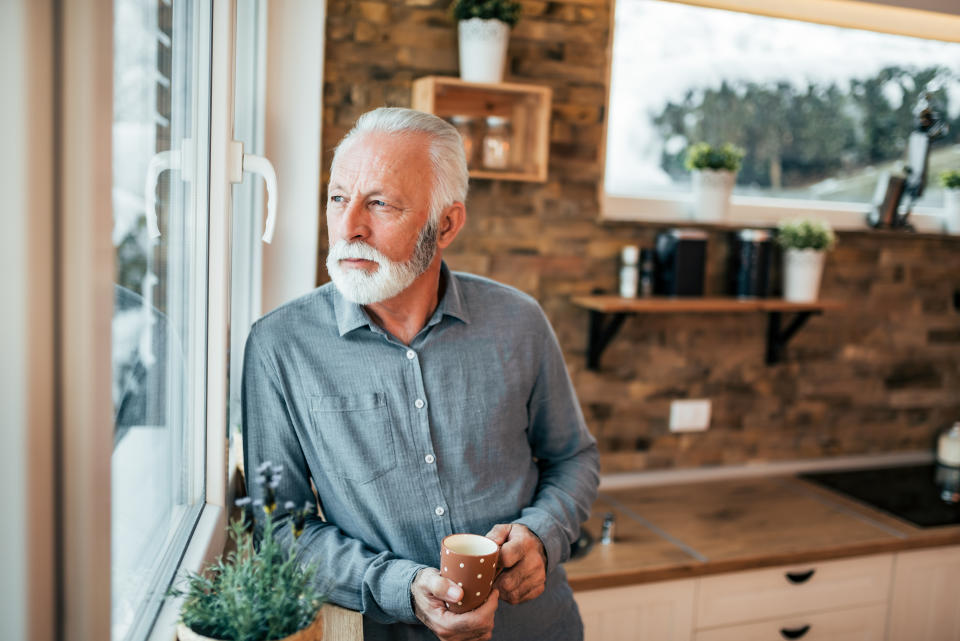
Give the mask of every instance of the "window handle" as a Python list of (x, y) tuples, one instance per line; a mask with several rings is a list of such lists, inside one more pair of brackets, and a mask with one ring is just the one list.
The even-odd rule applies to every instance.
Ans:
[(243, 153), (243, 143), (238, 141), (231, 141), (229, 157), (231, 166), (229, 173), (231, 183), (242, 183), (243, 171), (262, 176), (265, 182), (267, 194), (267, 215), (265, 223), (265, 228), (262, 238), (263, 242), (271, 244), (275, 228), (276, 220), (278, 187), (276, 173), (272, 164), (266, 157), (248, 153)]
[(180, 169), (181, 157), (180, 151), (169, 150), (156, 153), (149, 161), (146, 173), (144, 187), (144, 199), (148, 233), (150, 239), (156, 239), (161, 236), (156, 211), (156, 188), (160, 176), (165, 170)]
[(183, 139), (180, 149), (162, 151), (155, 154), (148, 163), (144, 186), (144, 201), (149, 239), (156, 239), (161, 236), (156, 213), (156, 188), (160, 175), (166, 170), (181, 170), (181, 179), (188, 182), (192, 182), (194, 151), (192, 139)]

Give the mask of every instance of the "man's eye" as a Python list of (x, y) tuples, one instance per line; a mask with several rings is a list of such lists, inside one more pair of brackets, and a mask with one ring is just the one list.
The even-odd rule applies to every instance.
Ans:
[(381, 200), (374, 200), (370, 202), (372, 204), (379, 207), (386, 207), (388, 206), (386, 202)]
[(346, 202), (343, 196), (339, 195), (335, 195), (330, 197), (331, 202), (340, 203)]

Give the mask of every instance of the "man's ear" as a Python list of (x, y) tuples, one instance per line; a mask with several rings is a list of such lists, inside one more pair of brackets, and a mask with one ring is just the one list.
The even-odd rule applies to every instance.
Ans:
[(465, 223), (466, 217), (466, 213), (464, 204), (459, 202), (455, 202), (444, 210), (441, 214), (439, 221), (437, 244), (440, 249), (444, 249), (451, 244), (462, 228)]

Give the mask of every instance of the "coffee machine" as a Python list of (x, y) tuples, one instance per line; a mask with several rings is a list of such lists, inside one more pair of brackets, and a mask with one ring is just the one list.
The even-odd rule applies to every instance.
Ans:
[(929, 155), (932, 141), (946, 134), (949, 128), (947, 123), (933, 107), (929, 93), (923, 93), (915, 109), (916, 129), (909, 135), (907, 154), (907, 164), (904, 171), (904, 176), (893, 175), (889, 173), (882, 174), (876, 188), (873, 206), (866, 216), (868, 225), (875, 228), (901, 229), (912, 230), (912, 226), (907, 220), (914, 204), (922, 196), (927, 179)]
[(654, 254), (655, 270), (655, 283), (654, 290), (656, 294), (666, 296), (702, 296), (704, 292), (707, 242), (707, 233), (694, 229), (668, 229), (657, 234)]

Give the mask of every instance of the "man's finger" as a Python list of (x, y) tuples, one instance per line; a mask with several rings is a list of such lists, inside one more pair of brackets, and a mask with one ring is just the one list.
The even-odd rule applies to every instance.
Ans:
[(456, 602), (461, 600), (463, 596), (463, 590), (454, 582), (440, 575), (438, 571), (434, 571), (424, 576), (424, 584), (428, 592), (438, 599), (448, 602)]
[(485, 536), (495, 541), (499, 545), (503, 545), (509, 536), (512, 528), (512, 524), (496, 524)]

